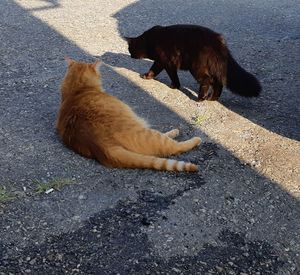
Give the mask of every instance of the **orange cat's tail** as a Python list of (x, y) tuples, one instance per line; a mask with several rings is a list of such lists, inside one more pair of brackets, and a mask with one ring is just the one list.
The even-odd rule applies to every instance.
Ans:
[(194, 164), (182, 161), (179, 161), (171, 159), (161, 158), (153, 156), (144, 155), (133, 152), (127, 150), (122, 147), (116, 147), (108, 151), (106, 160), (103, 162), (102, 154), (98, 160), (105, 165), (110, 167), (129, 168), (137, 168), (152, 169), (166, 171), (175, 171), (194, 172), (198, 171), (198, 166)]

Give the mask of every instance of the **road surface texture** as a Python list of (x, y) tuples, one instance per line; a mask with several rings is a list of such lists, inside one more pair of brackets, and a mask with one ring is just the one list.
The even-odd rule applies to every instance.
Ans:
[[(157, 0), (114, 0), (64, 1), (0, 0), (0, 7), (0, 204), (0, 274), (256, 274), (300, 274), (300, 192), (299, 188), (300, 124), (300, 85), (300, 31), (299, 2), (292, 0), (275, 1)], [(89, 62), (97, 57), (104, 61), (101, 68), (104, 89), (126, 102), (155, 128), (164, 131), (179, 127), (181, 140), (200, 134), (203, 141), (201, 147), (176, 158), (199, 163), (200, 173), (172, 173), (141, 170), (107, 169), (92, 160), (88, 160), (65, 148), (61, 143), (54, 128), (60, 98), (59, 86), (66, 69), (64, 55)], [(259, 78), (264, 88), (261, 97), (254, 99), (241, 98), (225, 90), (219, 102), (198, 103), (194, 100), (198, 86), (194, 79), (186, 72), (180, 72), (182, 90), (170, 90), (168, 77), (164, 72), (154, 80), (142, 80), (139, 75), (147, 71), (151, 64), (150, 60), (135, 60), (130, 58), (123, 36), (136, 36), (155, 24), (168, 25), (178, 23), (189, 23), (207, 26), (224, 35), (233, 54), (240, 64)]]

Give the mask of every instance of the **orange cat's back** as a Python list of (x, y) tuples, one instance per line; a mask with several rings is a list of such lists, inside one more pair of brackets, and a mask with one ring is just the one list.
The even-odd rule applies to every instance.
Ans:
[(96, 159), (101, 163), (110, 167), (141, 168), (147, 168), (160, 170), (181, 171), (195, 171), (198, 169), (196, 165), (189, 163), (181, 162), (158, 157), (172, 155), (181, 153), (191, 149), (200, 143), (200, 138), (195, 138), (185, 142), (177, 142), (170, 136), (148, 128), (147, 123), (135, 114), (130, 107), (115, 97), (104, 92), (101, 87), (100, 78), (100, 74), (98, 70), (99, 62), (91, 64), (76, 62), (67, 58), (68, 66), (68, 70), (61, 86), (61, 103), (56, 124), (57, 130), (65, 145), (83, 156)]

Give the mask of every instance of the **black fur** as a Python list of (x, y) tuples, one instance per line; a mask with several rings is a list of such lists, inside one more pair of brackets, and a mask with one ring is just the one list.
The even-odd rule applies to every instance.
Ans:
[(141, 35), (135, 38), (124, 38), (127, 40), (131, 57), (139, 59), (144, 58), (148, 58), (155, 61), (148, 72), (142, 76), (146, 79), (152, 79), (165, 69), (171, 80), (171, 88), (180, 88), (180, 82), (177, 74), (177, 70), (189, 70), (200, 85), (198, 100), (217, 100), (221, 94), (223, 86), (227, 86), (232, 92), (247, 97), (254, 97), (260, 95), (261, 87), (258, 81), (253, 75), (246, 71), (235, 61), (226, 45), (224, 38), (219, 34), (205, 27), (193, 25), (174, 25), (166, 27), (156, 26), (146, 31)]

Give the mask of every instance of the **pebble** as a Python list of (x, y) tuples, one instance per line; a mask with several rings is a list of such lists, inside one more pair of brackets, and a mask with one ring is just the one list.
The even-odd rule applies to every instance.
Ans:
[(79, 195), (78, 198), (80, 200), (84, 200), (85, 198), (85, 196), (83, 195)]
[(35, 258), (33, 259), (29, 262), (31, 266), (32, 265), (35, 265), (36, 263), (36, 259)]
[(216, 266), (216, 268), (218, 272), (222, 272), (224, 269), (222, 267), (218, 266)]
[(179, 269), (174, 267), (174, 268), (171, 269), (177, 273), (181, 273), (181, 270)]

